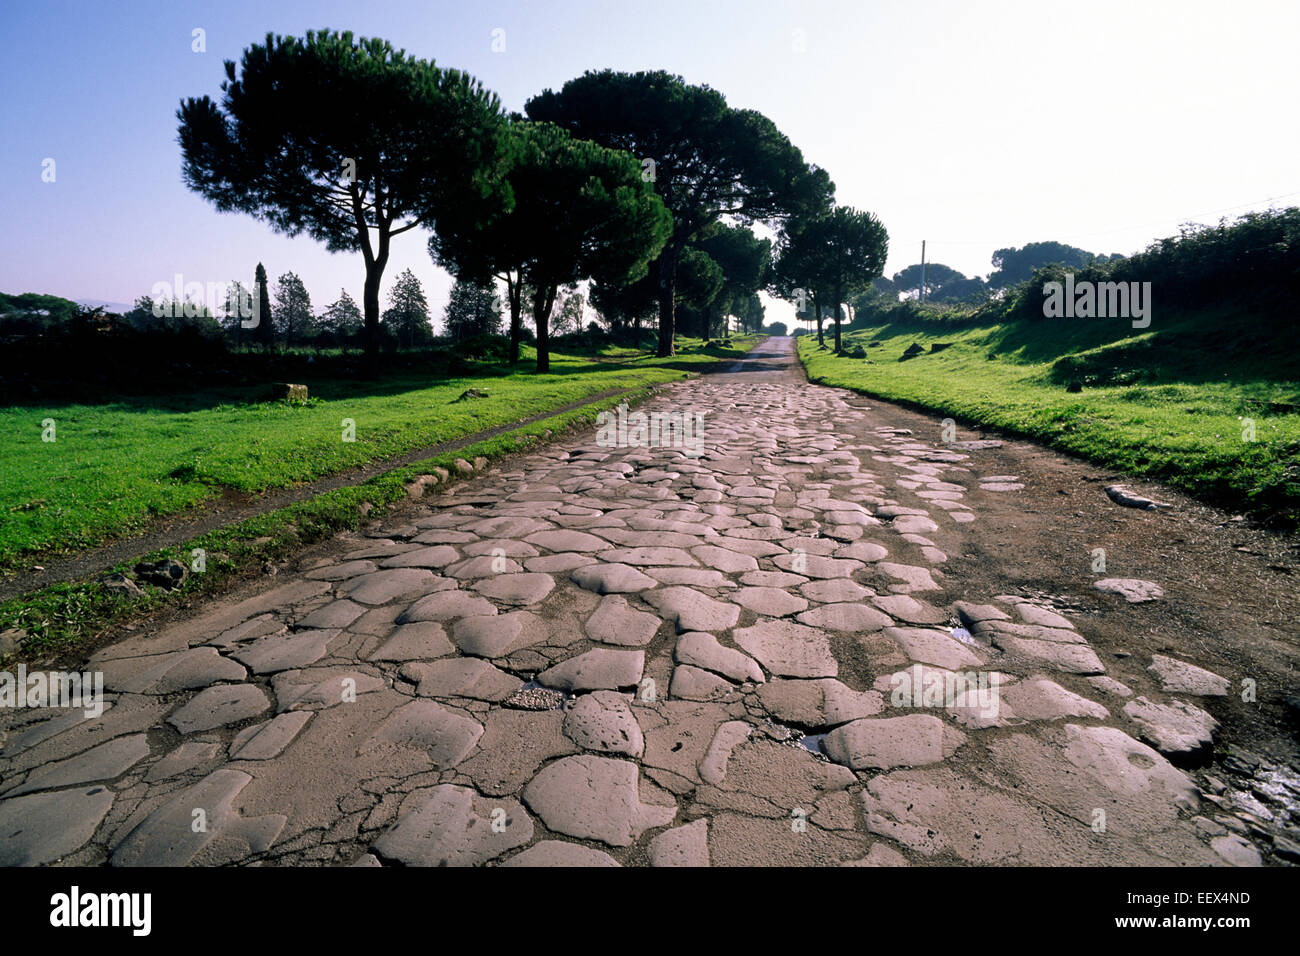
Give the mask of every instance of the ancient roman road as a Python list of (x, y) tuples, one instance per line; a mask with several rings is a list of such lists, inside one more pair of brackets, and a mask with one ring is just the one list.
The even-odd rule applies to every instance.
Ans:
[[(104, 673), (109, 709), (95, 719), (75, 711), (9, 710), (0, 719), (0, 863), (444, 865), (1241, 864), (1260, 860), (1250, 840), (1219, 823), (1192, 776), (1168, 760), (1204, 747), (1215, 725), (1206, 701), (1227, 692), (1228, 680), (1171, 654), (1101, 655), (1090, 639), (1093, 625), (1047, 599), (997, 591), (945, 569), (980, 529), (982, 499), (1014, 502), (1023, 477), (986, 470), (980, 442), (945, 444), (881, 422), (865, 400), (803, 381), (787, 339), (773, 339), (735, 369), (667, 387), (642, 412), (704, 414), (701, 447), (611, 447), (592, 432), (504, 460), (366, 531), (305, 553), (296, 566), (168, 626), (139, 631), (97, 652), (85, 669)], [(1123, 596), (1108, 595), (1105, 614), (1131, 611)]]

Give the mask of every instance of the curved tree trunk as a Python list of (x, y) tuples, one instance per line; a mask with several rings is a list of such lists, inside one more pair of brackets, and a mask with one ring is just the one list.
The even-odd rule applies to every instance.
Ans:
[(657, 355), (662, 358), (675, 355), (675, 276), (677, 249), (667, 246), (655, 264), (657, 274), (659, 313), (659, 331)]

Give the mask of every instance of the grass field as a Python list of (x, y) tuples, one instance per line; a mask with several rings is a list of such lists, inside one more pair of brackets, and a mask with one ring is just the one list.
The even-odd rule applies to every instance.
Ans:
[[(412, 373), (390, 375), (377, 382), (309, 380), (312, 398), (304, 404), (258, 401), (260, 388), (224, 388), (161, 396), (120, 397), (101, 404), (0, 408), (0, 448), (4, 465), (0, 496), (0, 568), (20, 568), (42, 554), (65, 553), (138, 532), (155, 517), (175, 513), (231, 489), (250, 494), (293, 485), (530, 417), (605, 392), (679, 379), (718, 360), (743, 354), (754, 341), (735, 339), (730, 349), (681, 339), (677, 357), (662, 359), (616, 348), (587, 356), (553, 355), (550, 374), (535, 375), (528, 353), (515, 371), (484, 365), (481, 374), (435, 381)], [(470, 387), (486, 391), (489, 397), (456, 401)], [(46, 419), (53, 419), (55, 441), (43, 441)], [(355, 439), (344, 441), (345, 418), (354, 422)]]
[[(1260, 320), (1249, 309), (1223, 307), (1192, 314), (1158, 317), (1147, 330), (1133, 330), (1126, 320), (1045, 320), (993, 326), (945, 327), (936, 324), (867, 327), (844, 335), (844, 350), (865, 346), (866, 360), (819, 350), (814, 335), (799, 338), (799, 353), (812, 380), (931, 409), (968, 424), (988, 426), (1023, 435), (1136, 476), (1160, 480), (1211, 502), (1294, 527), (1300, 520), (1300, 351), (1284, 325)], [(915, 342), (927, 353), (900, 362), (904, 350)], [(950, 343), (946, 350), (930, 353), (932, 343)]]

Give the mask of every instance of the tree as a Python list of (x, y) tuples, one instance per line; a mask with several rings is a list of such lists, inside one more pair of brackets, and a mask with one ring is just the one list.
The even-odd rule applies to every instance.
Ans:
[(612, 330), (632, 327), (634, 347), (639, 349), (641, 344), (641, 324), (655, 315), (658, 309), (657, 287), (653, 277), (648, 271), (646, 276), (635, 282), (624, 284), (605, 282), (593, 282), (590, 292), (591, 305), (609, 324)]
[(742, 314), (747, 309), (750, 297), (765, 285), (771, 265), (771, 240), (758, 238), (750, 228), (718, 224), (708, 235), (695, 241), (691, 246), (707, 254), (721, 268), (723, 283), (716, 296), (702, 307), (704, 323), (700, 333), (705, 339), (713, 336), (717, 318)]
[(256, 314), (257, 322), (253, 336), (264, 348), (269, 349), (274, 345), (274, 332), (269, 294), (269, 282), (267, 273), (263, 264), (259, 262), (255, 270), (255, 289), (258, 305)]
[(364, 329), (364, 319), (356, 302), (345, 289), (341, 289), (339, 298), (325, 309), (318, 318), (318, 325), (321, 331), (331, 335), (341, 344)]
[(799, 150), (761, 113), (729, 107), (722, 94), (706, 86), (687, 85), (682, 78), (662, 71), (628, 74), (608, 70), (588, 73), (565, 84), (558, 93), (548, 89), (525, 104), (529, 118), (559, 123), (575, 136), (630, 153), (641, 161), (643, 172), (673, 216), (673, 234), (651, 267), (659, 298), (659, 356), (674, 355), (675, 293), (678, 264), (685, 247), (724, 216), (744, 224), (812, 213), (826, 205), (834, 187), (824, 170), (806, 164)]
[(300, 343), (312, 333), (314, 324), (314, 316), (309, 295), (300, 278), (292, 272), (288, 272), (278, 278), (275, 299), (275, 306), (273, 314), (275, 331), (283, 336), (286, 346), (291, 347)]
[(556, 335), (562, 335), (581, 330), (586, 298), (580, 293), (575, 291), (571, 291), (558, 302), (553, 323), (553, 330)]
[(817, 233), (808, 231), (806, 222), (792, 220), (787, 223), (778, 239), (777, 254), (769, 277), (769, 287), (773, 294), (795, 304), (797, 317), (804, 321), (815, 321), (819, 346), (824, 344), (822, 322), (825, 316), (823, 305), (830, 297)]
[(788, 329), (785, 323), (777, 321), (770, 324), (765, 330), (767, 334), (774, 336), (783, 337), (788, 335)]
[(389, 308), (383, 313), (382, 323), (399, 345), (404, 344), (409, 348), (419, 344), (426, 344), (432, 337), (428, 304), (420, 282), (410, 269), (406, 269), (399, 275), (389, 295)]
[(327, 31), (307, 32), (305, 39), (267, 35), (265, 44), (247, 47), (238, 66), (227, 60), (220, 106), (208, 97), (184, 99), (178, 113), (185, 183), (224, 211), (238, 210), (258, 217), (286, 235), (308, 234), (332, 251), (361, 251), (366, 266), (363, 300), (368, 368), (377, 371), (380, 284), (393, 238), (418, 226), (434, 226), (445, 213), (469, 201), (479, 206), (509, 206), (497, 174), (504, 124), (498, 100), (470, 76), (409, 56), (386, 41)]
[(444, 314), (445, 333), (452, 339), (458, 341), (482, 335), (500, 335), (502, 319), (499, 301), (495, 289), (489, 286), (457, 278), (454, 284)]
[(1007, 288), (1029, 279), (1035, 269), (1052, 264), (1060, 264), (1073, 267), (1083, 267), (1093, 261), (1095, 255), (1080, 248), (1054, 241), (1028, 243), (1024, 247), (999, 249), (993, 253), (992, 263), (996, 271), (989, 276), (988, 287), (996, 289)]
[(512, 142), (505, 179), (514, 200), (510, 213), (489, 218), (472, 210), (468, 218), (440, 231), (429, 241), (432, 256), (459, 276), (475, 278), (495, 275), (506, 282), (511, 315), (511, 362), (517, 362), (524, 289), (530, 290), (531, 309), (537, 332), (537, 371), (549, 371), (549, 321), (558, 290), (588, 278), (619, 282), (632, 281), (645, 274), (649, 262), (659, 253), (671, 231), (671, 217), (648, 183), (642, 180), (638, 163), (631, 155), (571, 136), (557, 125), (520, 121), (512, 123)]
[(239, 280), (232, 280), (227, 286), (221, 323), (223, 330), (235, 345), (241, 344), (246, 337), (243, 322), (252, 318), (251, 314), (256, 306), (257, 300), (253, 292), (244, 287)]

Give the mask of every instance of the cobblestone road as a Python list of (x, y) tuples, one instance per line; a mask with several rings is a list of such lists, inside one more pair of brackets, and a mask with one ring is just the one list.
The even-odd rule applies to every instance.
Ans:
[(1196, 700), (1227, 690), (1221, 677), (1169, 658), (1137, 662), (1158, 672), (1163, 693), (1140, 697), (1114, 678), (1069, 617), (1020, 597), (966, 592), (943, 566), (981, 517), (965, 500), (972, 486), (1014, 495), (1018, 476), (980, 474), (973, 447), (934, 444), (881, 425), (835, 390), (806, 384), (793, 370), (789, 340), (773, 340), (738, 370), (675, 385), (639, 411), (703, 414), (702, 447), (608, 447), (593, 434), (506, 461), (419, 503), (418, 514), (354, 537), (345, 552), (221, 601), (181, 624), (130, 637), (97, 653), (86, 667), (104, 674), (109, 709), (89, 720), (79, 711), (9, 710), (0, 736), (0, 863), (13, 864), (657, 865), (1180, 864), (1257, 862), (1252, 846), (1201, 816), (1196, 787), (1167, 757), (1205, 744), (1214, 722)]

